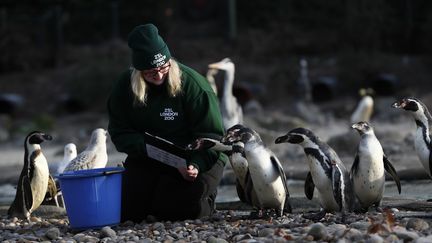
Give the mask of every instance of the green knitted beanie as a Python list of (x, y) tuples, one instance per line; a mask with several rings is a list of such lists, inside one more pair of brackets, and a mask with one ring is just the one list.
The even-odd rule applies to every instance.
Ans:
[(128, 45), (132, 50), (132, 63), (133, 67), (139, 70), (146, 70), (162, 66), (167, 63), (171, 56), (168, 47), (162, 38), (158, 33), (157, 27), (152, 24), (146, 24), (144, 25), (140, 25), (136, 27), (129, 33), (128, 38)]

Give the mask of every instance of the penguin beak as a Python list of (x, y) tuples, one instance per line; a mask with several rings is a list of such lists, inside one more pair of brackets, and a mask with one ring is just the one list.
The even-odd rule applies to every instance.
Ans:
[(48, 141), (52, 140), (52, 136), (51, 136), (47, 134), (43, 134), (43, 136), (42, 136), (44, 140)]
[(278, 144), (286, 142), (290, 139), (290, 137), (288, 134), (283, 136), (278, 137), (275, 141), (275, 144)]
[(404, 100), (400, 100), (400, 101), (395, 102), (392, 104), (392, 108), (403, 108), (407, 105), (406, 104)]

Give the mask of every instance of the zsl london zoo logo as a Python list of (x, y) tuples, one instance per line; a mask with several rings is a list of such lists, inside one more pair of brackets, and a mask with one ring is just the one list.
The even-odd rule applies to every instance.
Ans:
[(174, 120), (177, 115), (178, 117), (178, 112), (175, 112), (171, 109), (173, 108), (165, 108), (163, 112), (160, 113), (160, 116), (164, 118), (164, 120)]

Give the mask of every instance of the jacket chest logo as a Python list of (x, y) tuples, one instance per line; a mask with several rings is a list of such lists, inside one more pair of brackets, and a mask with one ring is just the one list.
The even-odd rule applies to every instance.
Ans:
[(171, 108), (164, 108), (164, 111), (160, 113), (160, 117), (162, 117), (164, 121), (165, 120), (174, 120), (176, 116), (177, 118), (178, 116), (178, 112), (173, 111), (173, 109)]

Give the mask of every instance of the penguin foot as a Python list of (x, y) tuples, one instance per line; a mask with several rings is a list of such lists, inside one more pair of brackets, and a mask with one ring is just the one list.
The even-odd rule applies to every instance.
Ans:
[(325, 217), (326, 213), (326, 211), (322, 210), (317, 213), (311, 213), (303, 214), (303, 218), (315, 221), (318, 221)]

